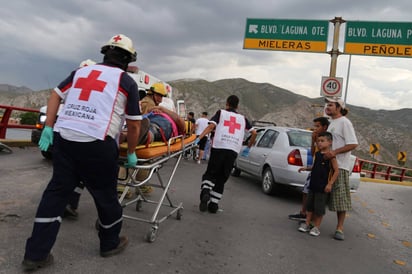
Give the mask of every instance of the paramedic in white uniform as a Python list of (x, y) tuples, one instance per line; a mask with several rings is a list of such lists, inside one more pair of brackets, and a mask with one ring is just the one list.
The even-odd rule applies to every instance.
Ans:
[(199, 143), (200, 140), (215, 129), (215, 134), (210, 156), (206, 172), (203, 174), (202, 179), (200, 199), (199, 210), (203, 212), (206, 210), (211, 213), (216, 213), (218, 210), (218, 204), (222, 197), (225, 183), (229, 177), (235, 160), (242, 146), (245, 130), (249, 130), (251, 137), (248, 145), (241, 154), (247, 157), (249, 153), (249, 149), (253, 144), (256, 138), (257, 133), (251, 126), (248, 120), (242, 115), (237, 113), (237, 109), (239, 101), (238, 97), (234, 95), (230, 95), (226, 101), (226, 109), (218, 110), (209, 122), (209, 126), (197, 137), (195, 143)]
[[(131, 39), (124, 35), (120, 34), (114, 36), (101, 48), (101, 52), (104, 56), (102, 63), (83, 67), (75, 70), (61, 83), (52, 92), (48, 102), (46, 126), (42, 133), (39, 143), (40, 150), (47, 150), (50, 144), (54, 144), (53, 155), (53, 175), (43, 194), (35, 216), (32, 234), (26, 243), (24, 259), (22, 263), (23, 269), (28, 271), (49, 265), (53, 262), (51, 250), (56, 240), (65, 207), (71, 194), (80, 181), (84, 183), (94, 200), (98, 214), (99, 222), (100, 256), (107, 257), (116, 254), (124, 250), (128, 243), (127, 237), (119, 236), (122, 225), (122, 208), (119, 203), (116, 190), (118, 170), (118, 165), (117, 161), (119, 153), (117, 140), (125, 118), (128, 130), (128, 165), (136, 166), (137, 158), (134, 152), (140, 131), (140, 125), (142, 117), (137, 103), (139, 99), (137, 83), (125, 72), (129, 63), (136, 61), (136, 53)], [(64, 107), (56, 120), (57, 109), (63, 99)]]

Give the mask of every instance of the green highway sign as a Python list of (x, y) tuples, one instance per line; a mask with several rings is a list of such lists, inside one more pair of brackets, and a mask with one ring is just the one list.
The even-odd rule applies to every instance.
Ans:
[(412, 23), (404, 22), (382, 22), (360, 21), (347, 21), (346, 23), (344, 54), (370, 55), (396, 57), (412, 57)]
[(328, 20), (303, 20), (281, 19), (254, 19), (248, 18), (246, 22), (246, 26), (244, 44), (243, 49), (254, 49), (273, 50), (290, 51), (319, 52), (326, 52), (327, 46), (329, 22)]

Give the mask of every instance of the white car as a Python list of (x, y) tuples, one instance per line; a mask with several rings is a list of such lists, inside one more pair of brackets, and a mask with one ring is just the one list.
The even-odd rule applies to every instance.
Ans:
[[(232, 176), (240, 176), (241, 172), (245, 172), (261, 179), (263, 192), (267, 194), (274, 194), (276, 190), (276, 184), (282, 184), (297, 187), (303, 187), (308, 174), (305, 172), (298, 172), (298, 169), (305, 166), (312, 165), (311, 145), (312, 131), (288, 127), (268, 126), (257, 129), (257, 137), (255, 143), (251, 148), (248, 157), (243, 157), (240, 152), (237, 158), (232, 172)], [(351, 174), (351, 188), (356, 190), (359, 185), (359, 172)], [(353, 164), (357, 163), (355, 155), (353, 156)], [(247, 143), (249, 137), (244, 141)]]
[(353, 164), (353, 167), (349, 175), (349, 183), (351, 191), (352, 192), (356, 192), (358, 189), (360, 184), (361, 172), (361, 167), (359, 161), (357, 157), (353, 155), (351, 155), (351, 160)]

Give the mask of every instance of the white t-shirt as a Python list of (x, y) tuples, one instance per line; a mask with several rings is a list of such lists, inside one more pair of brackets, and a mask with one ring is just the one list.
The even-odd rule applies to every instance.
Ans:
[[(331, 120), (327, 131), (332, 133), (333, 137), (332, 150), (340, 148), (348, 144), (358, 144), (358, 143), (354, 128), (350, 120), (343, 116), (339, 117), (339, 118)], [(339, 169), (343, 169), (349, 171), (350, 171), (350, 158), (351, 152), (337, 154), (336, 157), (338, 163)]]
[(204, 130), (204, 129), (208, 127), (209, 120), (207, 118), (201, 117), (196, 120), (196, 128), (195, 133), (196, 135), (200, 135)]

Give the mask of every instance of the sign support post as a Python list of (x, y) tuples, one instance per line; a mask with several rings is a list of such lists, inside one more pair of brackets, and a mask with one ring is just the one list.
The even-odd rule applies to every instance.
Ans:
[(350, 71), (351, 65), (351, 61), (352, 55), (349, 55), (348, 67), (347, 72), (346, 82), (345, 89), (344, 102), (346, 105), (347, 97), (348, 89), (349, 81)]
[(334, 30), (333, 43), (332, 50), (328, 52), (331, 56), (330, 72), (329, 76), (332, 77), (336, 77), (337, 61), (337, 59), (340, 53), (339, 48), (339, 41), (340, 27), (342, 23), (347, 22), (341, 18), (343, 17), (335, 17), (334, 19), (330, 20), (334, 25)]

